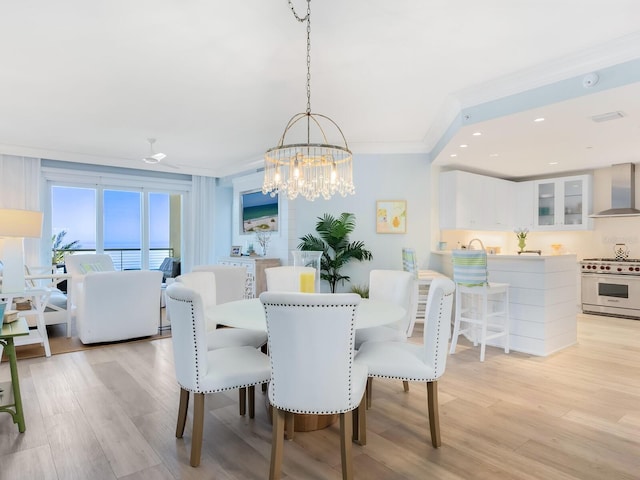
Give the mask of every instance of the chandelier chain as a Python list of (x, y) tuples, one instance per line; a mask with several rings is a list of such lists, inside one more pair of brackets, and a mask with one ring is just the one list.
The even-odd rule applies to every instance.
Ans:
[(296, 12), (291, 0), (288, 0), (289, 6), (296, 20), (301, 23), (307, 21), (307, 49), (306, 51), (307, 55), (306, 57), (307, 69), (306, 85), (307, 101), (306, 113), (311, 114), (311, 75), (310, 71), (311, 59), (311, 48), (310, 33), (311, 29), (310, 22), (310, 18), (311, 14), (310, 9), (310, 4), (311, 0), (307, 0), (307, 12), (304, 17), (300, 17)]
[[(273, 197), (281, 193), (286, 195), (288, 199), (293, 200), (299, 195), (311, 201), (321, 196), (325, 199), (329, 199), (336, 193), (344, 197), (355, 193), (353, 178), (352, 155), (342, 130), (332, 119), (324, 115), (311, 113), (311, 79), (310, 0), (307, 0), (307, 11), (305, 17), (300, 17), (296, 12), (291, 0), (287, 2), (297, 22), (307, 22), (307, 35), (306, 58), (307, 70), (306, 85), (307, 101), (306, 112), (295, 114), (288, 122), (276, 147), (268, 149), (265, 155), (265, 165), (262, 192)], [(305, 143), (286, 143), (285, 138), (300, 120), (300, 126), (306, 122), (307, 137)], [(321, 122), (325, 122), (336, 129), (342, 139), (344, 146), (330, 144)], [(318, 131), (312, 142), (311, 131), (312, 126)], [(320, 133), (320, 141), (316, 140)]]
[(310, 15), (310, 0), (307, 0), (308, 3), (307, 14), (305, 17), (300, 17), (296, 12), (291, 0), (288, 0), (288, 3), (291, 10), (295, 18), (301, 23), (307, 20), (309, 15)]
[(311, 114), (311, 75), (310, 71), (311, 59), (311, 48), (310, 33), (311, 29), (310, 24), (310, 0), (307, 0), (308, 4), (307, 15), (306, 14), (307, 22), (307, 55), (306, 59), (307, 65), (307, 81), (306, 85), (307, 95), (307, 114)]

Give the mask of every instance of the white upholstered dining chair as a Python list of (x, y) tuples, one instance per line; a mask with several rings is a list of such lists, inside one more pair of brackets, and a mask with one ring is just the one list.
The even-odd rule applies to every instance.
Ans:
[(370, 271), (369, 280), (369, 299), (389, 302), (404, 308), (406, 312), (405, 316), (395, 324), (359, 329), (356, 333), (355, 346), (358, 350), (364, 342), (371, 341), (406, 341), (411, 318), (411, 311), (414, 289), (414, 276), (409, 272), (398, 270), (384, 270), (379, 269)]
[(315, 275), (315, 270), (313, 267), (295, 266), (279, 266), (277, 267), (270, 267), (265, 269), (266, 282), (267, 286), (267, 291), (274, 292), (300, 292), (300, 278), (302, 273), (313, 274)]
[[(430, 287), (427, 301), (425, 325), (422, 345), (409, 342), (366, 342), (357, 353), (356, 360), (367, 365), (369, 378), (382, 378), (426, 382), (427, 388), (429, 421), (432, 444), (436, 448), (441, 445), (437, 393), (437, 381), (444, 374), (447, 357), (448, 335), (450, 326), (455, 284), (450, 279), (444, 277), (434, 279)], [(366, 395), (371, 394), (369, 388)]]
[(249, 417), (253, 419), (255, 410), (255, 385), (267, 382), (270, 377), (269, 358), (253, 346), (240, 346), (208, 350), (207, 345), (206, 325), (203, 300), (198, 292), (179, 282), (175, 282), (167, 287), (167, 307), (170, 311), (172, 322), (172, 339), (176, 378), (180, 386), (180, 398), (176, 428), (176, 437), (182, 439), (186, 422), (190, 393), (194, 394), (192, 438), (190, 461), (192, 466), (198, 466), (200, 462), (203, 436), (204, 414), (204, 394), (239, 389), (240, 414), (244, 415), (246, 411), (245, 397), (248, 391), (249, 403)]
[[(216, 274), (212, 271), (196, 271), (178, 276), (176, 281), (198, 292), (202, 299), (207, 320), (207, 345), (210, 350), (215, 349), (233, 346), (244, 346), (248, 345), (258, 349), (267, 343), (267, 336), (264, 331), (239, 328), (218, 328), (216, 322), (208, 318), (207, 312), (214, 308), (217, 303), (218, 279), (217, 275), (221, 276), (221, 282), (231, 282), (233, 278), (223, 277), (221, 273)], [(234, 289), (231, 286), (227, 285), (224, 289), (231, 293)], [(237, 285), (236, 289), (238, 295), (241, 287)], [(237, 282), (245, 282), (238, 277)]]
[(340, 414), (342, 469), (343, 479), (352, 479), (351, 439), (362, 444), (366, 443), (365, 401), (364, 396), (368, 369), (354, 359), (354, 327), (356, 310), (361, 298), (356, 294), (326, 294), (263, 292), (259, 298), (264, 306), (268, 335), (268, 344), (271, 357), (271, 379), (268, 390), (269, 400), (273, 408), (273, 433), (271, 457), (270, 479), (280, 478), (282, 463), (285, 416), (288, 421), (288, 432), (293, 433), (293, 419), (291, 413), (310, 414)]
[(249, 297), (248, 293), (250, 289), (248, 285), (248, 276), (246, 267), (242, 266), (238, 266), (217, 264), (208, 264), (206, 265), (197, 265), (193, 267), (192, 272), (198, 272), (205, 271), (214, 273), (216, 277), (216, 304), (227, 303), (227, 302), (241, 300)]

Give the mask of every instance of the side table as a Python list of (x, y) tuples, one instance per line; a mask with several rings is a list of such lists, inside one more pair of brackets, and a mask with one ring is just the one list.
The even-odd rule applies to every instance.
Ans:
[(44, 348), (46, 357), (50, 357), (51, 353), (44, 317), (44, 312), (51, 293), (51, 288), (28, 288), (23, 291), (19, 292), (0, 293), (0, 300), (6, 301), (7, 304), (11, 304), (14, 298), (28, 298), (32, 299), (33, 308), (29, 310), (19, 311), (18, 315), (21, 317), (27, 315), (35, 315), (37, 328), (33, 330), (28, 331), (28, 336), (17, 340), (15, 345), (42, 344)]
[(19, 382), (16, 355), (14, 341), (14, 337), (25, 336), (29, 334), (29, 329), (25, 318), (20, 318), (16, 321), (8, 324), (1, 324), (0, 337), (0, 344), (4, 346), (4, 350), (9, 360), (11, 378), (11, 382), (0, 383), (0, 412), (5, 412), (10, 413), (14, 421), (18, 426), (19, 433), (23, 433), (26, 429), (22, 405)]

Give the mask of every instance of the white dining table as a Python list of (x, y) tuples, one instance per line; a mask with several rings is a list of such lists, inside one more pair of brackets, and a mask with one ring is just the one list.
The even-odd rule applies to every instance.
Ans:
[[(213, 306), (207, 312), (207, 319), (217, 324), (232, 327), (266, 331), (266, 323), (264, 309), (259, 298), (253, 298), (224, 303)], [(389, 302), (380, 301), (363, 298), (357, 308), (355, 324), (356, 329), (366, 328), (395, 323), (403, 318), (406, 314), (406, 309)]]

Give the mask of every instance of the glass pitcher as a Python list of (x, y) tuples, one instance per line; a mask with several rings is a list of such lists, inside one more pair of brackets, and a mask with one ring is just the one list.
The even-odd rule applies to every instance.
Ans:
[(307, 293), (320, 293), (320, 276), (322, 251), (310, 251), (292, 250), (291, 252), (294, 267), (311, 267), (315, 269), (315, 272), (299, 272), (299, 291)]

